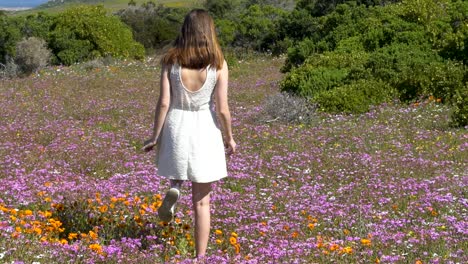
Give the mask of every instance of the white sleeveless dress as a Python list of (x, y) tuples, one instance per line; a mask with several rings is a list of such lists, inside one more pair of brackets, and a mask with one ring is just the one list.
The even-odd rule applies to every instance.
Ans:
[(216, 181), (227, 176), (226, 161), (222, 134), (216, 116), (214, 105), (214, 91), (217, 80), (216, 68), (207, 67), (207, 75), (205, 83), (199, 90), (193, 92), (185, 88), (181, 79), (181, 65), (175, 64), (171, 67), (170, 76), (171, 102), (157, 147), (156, 162), (158, 169), (158, 175), (177, 180), (190, 180), (194, 182), (203, 183)]

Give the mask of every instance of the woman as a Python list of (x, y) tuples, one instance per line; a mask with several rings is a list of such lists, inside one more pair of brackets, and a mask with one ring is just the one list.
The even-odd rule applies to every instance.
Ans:
[(153, 133), (151, 138), (145, 142), (143, 149), (148, 152), (156, 146), (156, 164), (158, 168), (158, 174), (171, 180), (171, 188), (167, 193), (158, 212), (160, 219), (167, 222), (172, 221), (175, 206), (180, 196), (180, 188), (183, 181), (191, 180), (192, 184), (192, 200), (194, 213), (195, 243), (197, 259), (205, 255), (209, 238), (210, 226), (210, 209), (209, 204), (211, 187), (212, 183), (227, 176), (225, 152), (230, 155), (236, 151), (236, 144), (233, 138), (231, 128), (231, 119), (228, 103), (228, 68), (217, 40), (214, 24), (212, 19), (205, 10), (195, 9), (186, 16), (180, 33), (173, 46), (162, 59), (162, 65), (160, 89), (160, 95), (156, 108)]

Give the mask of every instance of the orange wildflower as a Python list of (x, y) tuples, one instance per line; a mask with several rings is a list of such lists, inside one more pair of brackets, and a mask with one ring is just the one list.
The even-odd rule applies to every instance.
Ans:
[(329, 246), (330, 251), (334, 251), (339, 249), (339, 245), (334, 243)]
[(308, 227), (310, 230), (314, 229), (315, 225), (313, 223), (309, 223), (308, 226)]
[(41, 235), (42, 233), (42, 229), (38, 227), (36, 227), (33, 229), (34, 231), (37, 235)]
[(23, 212), (25, 216), (29, 216), (33, 215), (33, 212), (32, 211), (28, 209), (29, 210), (26, 210)]
[(343, 253), (350, 254), (354, 251), (353, 250), (351, 247), (348, 246), (346, 247), (345, 247), (341, 249), (340, 253), (345, 254)]
[(371, 246), (371, 240), (367, 239), (361, 239), (361, 244), (365, 246)]
[(71, 240), (76, 239), (78, 235), (77, 233), (69, 233), (68, 235), (68, 239)]
[(98, 234), (96, 232), (90, 231), (89, 232), (89, 237), (94, 240), (97, 240), (98, 238)]
[(1, 205), (0, 206), (0, 211), (5, 212), (3, 213), (8, 213), (11, 211), (9, 209)]
[(102, 213), (103, 213), (107, 212), (108, 208), (108, 206), (107, 205), (103, 205), (99, 207), (99, 211)]
[(102, 253), (102, 246), (98, 244), (91, 244), (90, 246), (89, 244), (89, 249), (90, 249), (98, 253)]
[(217, 229), (216, 231), (215, 229), (215, 234), (218, 235), (222, 235), (223, 233), (221, 230)]
[(424, 263), (420, 260), (416, 260), (415, 264), (422, 264)]
[(240, 253), (240, 245), (238, 244), (236, 244), (234, 245), (235, 249), (235, 253), (238, 254)]
[(230, 237), (230, 239), (229, 240), (231, 245), (233, 245), (237, 244), (237, 239), (234, 237)]

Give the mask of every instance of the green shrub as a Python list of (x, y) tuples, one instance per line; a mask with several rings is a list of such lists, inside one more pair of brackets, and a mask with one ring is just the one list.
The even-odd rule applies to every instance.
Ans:
[(369, 60), (365, 67), (371, 71), (373, 77), (389, 83), (399, 91), (401, 100), (406, 101), (410, 101), (422, 96), (434, 95), (444, 98), (451, 97), (451, 94), (462, 85), (464, 74), (464, 68), (458, 64), (445, 61), (435, 52), (428, 47), (402, 44), (394, 44), (380, 49), (370, 55)]
[(56, 57), (54, 63), (55, 64), (61, 64), (70, 65), (74, 63), (86, 61), (94, 58), (99, 56), (98, 52), (94, 51), (94, 46), (90, 40), (84, 39), (78, 39), (76, 35), (72, 30), (65, 28), (55, 29), (51, 34), (51, 42), (50, 44)]
[(10, 17), (6, 16), (0, 16), (0, 63), (5, 63), (9, 61), (9, 59), (15, 57), (16, 47), (16, 43), (21, 40), (21, 33), (20, 28)]
[(187, 10), (180, 8), (172, 8), (161, 5), (156, 5), (149, 2), (139, 7), (133, 6), (129, 6), (125, 9), (120, 10), (116, 14), (121, 20), (131, 28), (136, 41), (140, 43), (148, 50), (158, 49), (175, 39), (179, 32), (183, 20)]
[(232, 46), (236, 38), (237, 30), (237, 23), (227, 19), (217, 19), (215, 22), (217, 30), (218, 37), (220, 44), (220, 45), (225, 47), (230, 45)]
[(46, 42), (44, 40), (34, 37), (30, 37), (21, 41), (17, 43), (16, 47), (17, 53), (16, 51), (15, 62), (19, 67), (20, 71), (25, 74), (28, 75), (46, 66), (50, 62), (51, 53), (47, 46)]
[(341, 85), (348, 80), (348, 75), (353, 69), (362, 68), (367, 61), (369, 56), (366, 52), (356, 52), (352, 53), (342, 52), (326, 52), (322, 54), (315, 54), (308, 57), (305, 63), (289, 72), (280, 84), (282, 90), (304, 96), (309, 97), (314, 97), (318, 92), (329, 90)]
[(455, 95), (454, 98), (453, 111), (451, 115), (451, 125), (455, 127), (463, 127), (468, 126), (468, 84), (467, 84), (461, 89), (457, 90)]
[(280, 85), (282, 91), (289, 92), (303, 97), (312, 98), (320, 92), (329, 90), (341, 84), (346, 79), (349, 69), (340, 69), (332, 67), (316, 67), (309, 64), (305, 64), (300, 67), (293, 70), (283, 79)]
[(131, 30), (115, 16), (108, 16), (103, 6), (78, 6), (67, 10), (57, 16), (53, 25), (53, 30), (51, 33), (51, 41), (50, 45), (61, 63), (68, 64), (98, 57), (109, 56), (120, 58), (132, 58), (141, 59), (144, 55), (144, 49), (142, 45), (134, 41)]
[(331, 90), (320, 92), (313, 100), (313, 102), (317, 103), (321, 111), (332, 113), (363, 113), (368, 111), (371, 106), (390, 101), (395, 97), (396, 93), (391, 86), (384, 82), (376, 80), (360, 80), (350, 84), (341, 86)]
[(205, 4), (205, 8), (216, 18), (224, 18), (226, 14), (232, 12), (235, 7), (235, 6), (240, 4), (239, 1), (223, 0), (207, 0)]
[(38, 12), (27, 16), (23, 18), (19, 16), (19, 19), (22, 19), (21, 24), (21, 30), (23, 38), (35, 37), (40, 38), (49, 43), (49, 39), (51, 28), (54, 22), (53, 20), (53, 16), (47, 14), (42, 12)]
[(278, 26), (281, 19), (285, 14), (285, 10), (268, 5), (252, 5), (240, 15), (238, 25), (239, 34), (236, 40), (236, 44), (244, 47), (248, 47), (260, 51), (267, 51), (271, 50), (271, 44), (275, 42), (278, 38), (276, 29)]

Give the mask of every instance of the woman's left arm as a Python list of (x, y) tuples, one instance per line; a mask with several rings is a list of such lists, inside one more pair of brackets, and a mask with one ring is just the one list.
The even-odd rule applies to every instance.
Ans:
[(155, 112), (155, 116), (153, 128), (153, 134), (149, 140), (145, 141), (144, 145), (142, 149), (145, 151), (151, 151), (157, 143), (159, 137), (166, 118), (167, 113), (169, 109), (170, 103), (170, 91), (169, 70), (169, 66), (165, 65), (162, 65), (160, 81), (160, 93), (158, 101), (156, 107)]

